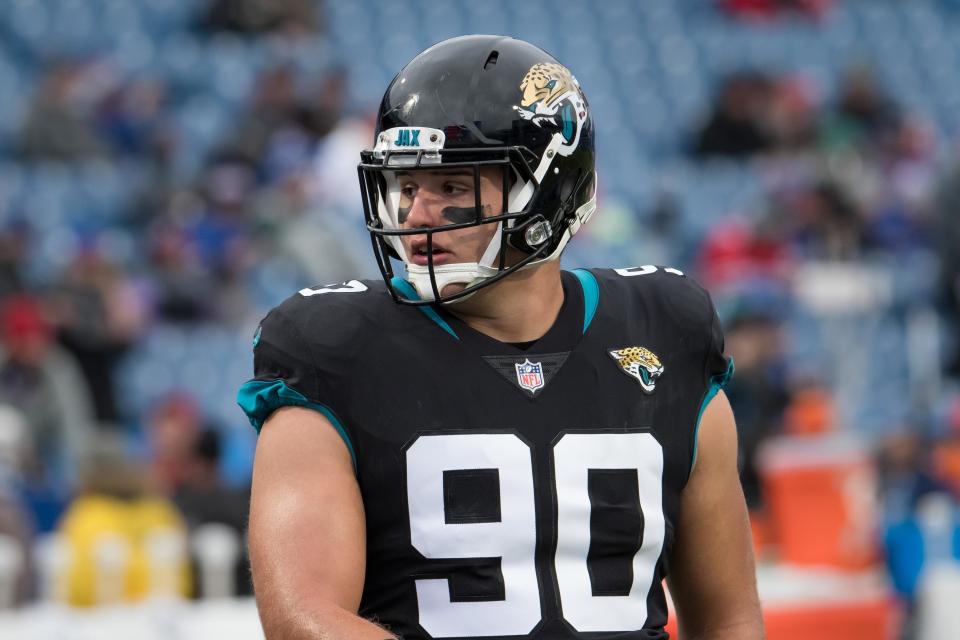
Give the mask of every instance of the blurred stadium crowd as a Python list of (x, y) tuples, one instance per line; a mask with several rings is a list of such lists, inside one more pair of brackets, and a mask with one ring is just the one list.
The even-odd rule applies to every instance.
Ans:
[[(184, 539), (204, 525), (223, 524), (242, 541), (254, 435), (234, 403), (235, 390), (251, 373), (249, 338), (265, 311), (302, 286), (376, 275), (362, 221), (355, 165), (370, 139), (377, 100), (402, 61), (442, 38), (469, 32), (506, 33), (540, 44), (574, 69), (590, 100), (598, 130), (600, 213), (567, 251), (568, 267), (672, 264), (699, 278), (713, 292), (738, 369), (729, 393), (740, 426), (744, 485), (755, 522), (761, 562), (790, 559), (781, 469), (835, 459), (838, 449), (868, 471), (863, 508), (841, 516), (839, 526), (866, 526), (876, 549), (863, 563), (887, 562), (893, 587), (909, 612), (933, 546), (924, 543), (934, 503), (957, 531), (960, 481), (960, 217), (960, 3), (953, 0), (798, 0), (473, 2), (288, 0), (8, 0), (0, 14), (0, 531), (24, 550), (1, 607), (52, 597), (87, 606), (110, 598), (95, 574), (119, 538), (129, 557), (116, 599), (138, 599), (157, 587), (150, 561), (170, 545), (150, 544), (149, 530), (162, 530)], [(173, 592), (202, 594), (200, 546), (173, 545)], [(240, 542), (234, 554), (232, 593), (250, 594)], [(849, 558), (826, 553), (812, 562), (850, 565)], [(53, 549), (65, 549), (80, 561), (57, 563)], [(942, 555), (960, 557), (960, 533)], [(817, 530), (816, 513), (800, 529)], [(9, 554), (0, 544), (0, 574)]]

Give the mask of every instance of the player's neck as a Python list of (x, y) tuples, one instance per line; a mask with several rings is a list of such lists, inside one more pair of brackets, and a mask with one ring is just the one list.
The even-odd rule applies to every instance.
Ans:
[(551, 261), (536, 268), (516, 272), (503, 280), (479, 291), (469, 299), (445, 308), (473, 329), (502, 342), (515, 343), (529, 342), (539, 339), (553, 326), (565, 299), (560, 274), (559, 261)]

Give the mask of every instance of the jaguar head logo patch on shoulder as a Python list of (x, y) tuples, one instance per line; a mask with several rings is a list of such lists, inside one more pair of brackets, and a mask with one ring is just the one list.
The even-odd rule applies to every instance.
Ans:
[(641, 346), (635, 346), (619, 349), (615, 349), (608, 352), (618, 365), (621, 371), (638, 381), (645, 394), (653, 394), (658, 378), (664, 373), (664, 368), (658, 356), (648, 349)]

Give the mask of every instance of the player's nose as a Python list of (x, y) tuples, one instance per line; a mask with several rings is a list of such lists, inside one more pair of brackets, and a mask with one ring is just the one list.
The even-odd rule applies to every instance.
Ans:
[(438, 226), (442, 225), (442, 203), (436, 198), (431, 197), (429, 194), (422, 194), (418, 193), (413, 199), (407, 212), (406, 221), (406, 226), (410, 228), (416, 228)]

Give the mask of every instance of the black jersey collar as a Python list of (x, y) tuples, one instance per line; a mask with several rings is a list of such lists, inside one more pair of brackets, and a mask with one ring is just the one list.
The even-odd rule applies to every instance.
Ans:
[[(429, 306), (424, 305), (417, 307), (420, 311), (436, 324), (443, 329), (455, 339), (460, 340), (458, 335), (445, 320), (438, 313), (433, 304)], [(391, 281), (391, 286), (397, 291), (409, 299), (419, 299), (419, 296), (412, 284), (396, 275)]]

